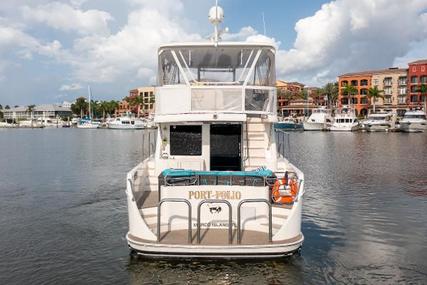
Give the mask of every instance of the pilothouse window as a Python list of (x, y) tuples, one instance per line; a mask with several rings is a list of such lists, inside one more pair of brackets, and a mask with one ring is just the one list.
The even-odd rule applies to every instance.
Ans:
[[(242, 85), (248, 77), (250, 69), (254, 66), (254, 69), (248, 81), (248, 85), (263, 86), (275, 86), (275, 78), (274, 53), (270, 48), (256, 47), (240, 47), (232, 46), (222, 47), (205, 46), (201, 47), (176, 47), (165, 49), (160, 52), (159, 63), (159, 76), (161, 85), (183, 84), (184, 77), (188, 80), (190, 84), (197, 84), (212, 85), (219, 84)], [(183, 68), (179, 71), (178, 63)]]
[(202, 126), (198, 125), (176, 125), (170, 127), (170, 155), (195, 156), (200, 156), (202, 153)]

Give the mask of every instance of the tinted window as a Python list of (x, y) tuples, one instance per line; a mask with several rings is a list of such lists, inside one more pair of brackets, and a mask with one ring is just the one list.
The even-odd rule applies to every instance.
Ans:
[(202, 126), (180, 125), (176, 126), (170, 126), (170, 155), (179, 155), (196, 156), (202, 154)]

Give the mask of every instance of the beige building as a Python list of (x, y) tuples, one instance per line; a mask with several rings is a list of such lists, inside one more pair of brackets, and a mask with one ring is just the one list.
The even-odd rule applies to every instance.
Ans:
[[(372, 86), (375, 87), (376, 85), (379, 90), (383, 90), (384, 99), (378, 98), (375, 104), (377, 111), (381, 110), (388, 111), (395, 111), (400, 114), (404, 112), (407, 106), (406, 97), (407, 99), (407, 69), (390, 68), (392, 69), (388, 69), (377, 71), (372, 72)], [(372, 109), (372, 103), (371, 106)]]
[(133, 89), (129, 91), (129, 97), (130, 99), (140, 96), (142, 99), (142, 104), (136, 105), (131, 106), (126, 100), (122, 100), (119, 104), (118, 110), (117, 108), (116, 112), (116, 116), (118, 116), (131, 112), (140, 116), (148, 116), (154, 113), (155, 105), (155, 87), (151, 86), (152, 87), (141, 87)]

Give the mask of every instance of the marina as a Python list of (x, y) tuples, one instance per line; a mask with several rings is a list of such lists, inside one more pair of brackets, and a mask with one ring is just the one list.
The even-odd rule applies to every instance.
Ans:
[(304, 171), (305, 181), (304, 210), (302, 214), (302, 229), (305, 239), (301, 254), (282, 260), (211, 262), (180, 259), (168, 261), (130, 257), (124, 234), (128, 229), (128, 214), (125, 190), (126, 172), (150, 154), (148, 144), (142, 149), (142, 132), (148, 138), (148, 131), (107, 131), (99, 129), (84, 131), (73, 129), (18, 129), (0, 130), (0, 156), (4, 162), (0, 174), (0, 224), (2, 231), (0, 242), (3, 257), (0, 261), (0, 284), (23, 284), (30, 278), (35, 283), (55, 282), (70, 283), (98, 282), (103, 283), (228, 283), (301, 283), (307, 280), (317, 284), (331, 282), (354, 283), (364, 279), (366, 283), (424, 283), (427, 270), (424, 262), (427, 251), (425, 240), (427, 229), (425, 225), (427, 188), (426, 179), (427, 137), (425, 133), (416, 134), (400, 133), (375, 133), (295, 132), (290, 134), (290, 148), (284, 148), (287, 157)]
[[(179, 0), (88, 3), (84, 1), (24, 1), (15, 5), (1, 5), (0, 46), (0, 137), (0, 284), (409, 284), (427, 284), (427, 58), (424, 45), (427, 4), (373, 0), (354, 3), (349, 0), (322, 0), (318, 3), (243, 3), (217, 0), (197, 3)], [(403, 17), (412, 21), (399, 21), (398, 28), (407, 32), (395, 36), (396, 25), (388, 19)]]

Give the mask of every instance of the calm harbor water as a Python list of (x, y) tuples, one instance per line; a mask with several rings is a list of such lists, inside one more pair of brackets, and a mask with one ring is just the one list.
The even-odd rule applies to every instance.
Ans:
[(77, 129), (0, 130), (0, 284), (85, 284), (89, 283), (110, 284), (160, 284), (200, 283), (223, 284), (320, 284), (324, 283), (393, 284), (427, 284), (427, 134), (375, 133), (291, 133), (291, 160), (306, 173), (306, 192), (303, 213), (303, 232), (306, 239), (300, 256), (277, 260), (257, 261), (213, 261), (179, 260), (172, 261), (150, 260), (130, 257), (124, 236), (127, 231), (127, 210), (124, 190), (126, 173), (142, 159), (142, 131), (81, 130)]

